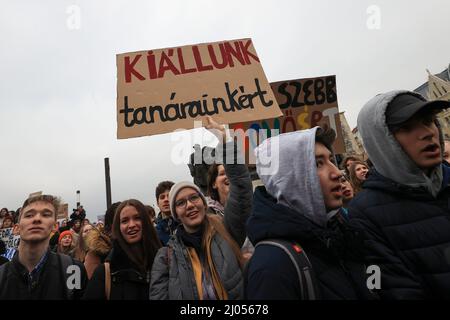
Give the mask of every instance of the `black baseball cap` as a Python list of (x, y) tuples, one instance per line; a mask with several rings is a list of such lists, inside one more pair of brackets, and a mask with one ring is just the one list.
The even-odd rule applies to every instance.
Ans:
[(411, 118), (416, 114), (421, 111), (426, 112), (439, 111), (450, 107), (450, 102), (448, 101), (440, 100), (428, 101), (418, 96), (411, 93), (403, 93), (396, 96), (388, 105), (385, 113), (386, 119), (386, 123), (390, 129), (398, 127), (402, 124), (407, 121)]

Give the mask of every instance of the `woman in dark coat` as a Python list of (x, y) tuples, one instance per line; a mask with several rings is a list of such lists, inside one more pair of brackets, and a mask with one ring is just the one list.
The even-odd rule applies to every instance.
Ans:
[(147, 300), (148, 298), (150, 279), (150, 273), (155, 255), (161, 245), (146, 209), (144, 205), (138, 200), (131, 199), (121, 203), (117, 209), (112, 228), (113, 244), (113, 248), (106, 259), (105, 263), (100, 265), (94, 273), (87, 287), (84, 299), (89, 300)]

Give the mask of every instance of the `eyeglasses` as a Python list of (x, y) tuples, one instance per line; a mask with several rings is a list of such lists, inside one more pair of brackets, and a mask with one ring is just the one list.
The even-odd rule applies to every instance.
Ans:
[(201, 199), (200, 195), (198, 194), (194, 194), (190, 196), (189, 197), (177, 200), (175, 203), (176, 208), (182, 209), (186, 207), (187, 203), (187, 201), (189, 201), (193, 204), (197, 204)]

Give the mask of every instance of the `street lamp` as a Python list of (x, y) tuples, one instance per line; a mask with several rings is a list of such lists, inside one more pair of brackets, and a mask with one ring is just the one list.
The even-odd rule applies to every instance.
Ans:
[(80, 190), (78, 190), (76, 191), (77, 197), (76, 196), (77, 205), (77, 209), (80, 205)]

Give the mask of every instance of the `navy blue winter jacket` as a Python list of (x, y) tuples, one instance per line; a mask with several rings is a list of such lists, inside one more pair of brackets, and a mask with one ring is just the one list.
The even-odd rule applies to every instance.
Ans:
[(425, 189), (409, 187), (396, 183), (373, 170), (363, 185), (363, 190), (349, 203), (349, 215), (351, 223), (365, 230), (365, 244), (367, 248), (366, 263), (379, 265), (381, 272), (381, 285), (380, 296), (385, 299), (424, 299), (443, 298), (450, 299), (450, 188), (449, 184), (450, 168), (443, 163), (443, 179), (442, 188), (437, 197), (433, 198)]
[(170, 238), (175, 232), (179, 224), (179, 223), (175, 221), (172, 217), (164, 218), (162, 218), (162, 213), (160, 213), (160, 214), (156, 220), (156, 229), (158, 237), (160, 240), (163, 246), (166, 246)]
[[(276, 203), (275, 199), (268, 194), (264, 187), (259, 187), (255, 190), (254, 197), (253, 210), (247, 224), (247, 233), (249, 238), (254, 245), (259, 241), (276, 238), (294, 241), (301, 245), (311, 262), (320, 299), (370, 299), (374, 297), (366, 287), (366, 269), (362, 262), (362, 252), (358, 245), (358, 232), (343, 226), (337, 229), (328, 229), (320, 227), (302, 215), (285, 206)], [(276, 246), (258, 246), (255, 251), (248, 265), (246, 294), (248, 299), (301, 299), (300, 287), (296, 270), (286, 253)]]

